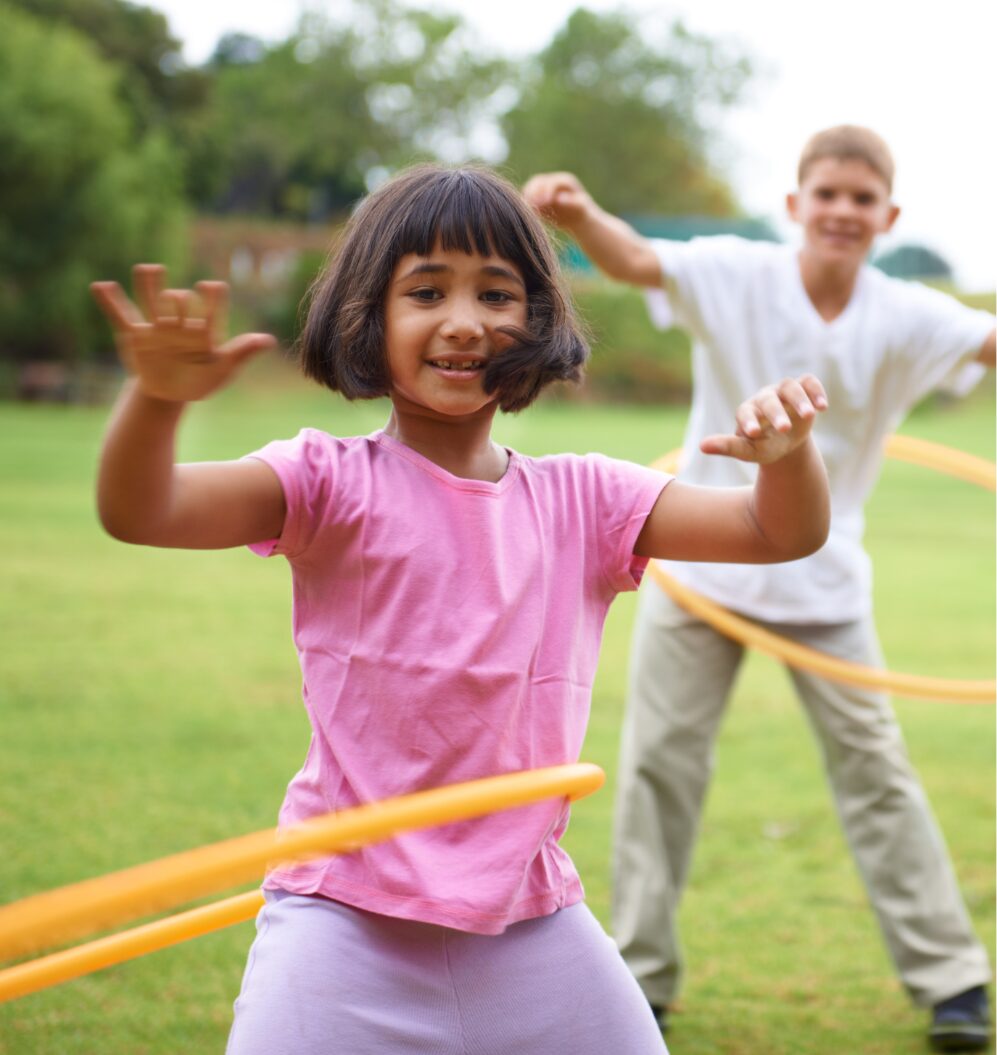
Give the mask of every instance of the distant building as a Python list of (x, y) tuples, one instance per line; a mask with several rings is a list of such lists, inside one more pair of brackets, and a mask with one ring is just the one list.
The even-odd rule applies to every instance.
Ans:
[(258, 293), (284, 289), (293, 276), (303, 253), (326, 254), (338, 236), (339, 227), (331, 224), (313, 225), (248, 217), (203, 216), (196, 219), (192, 228), (192, 255), (198, 270), (229, 283), (234, 292)]

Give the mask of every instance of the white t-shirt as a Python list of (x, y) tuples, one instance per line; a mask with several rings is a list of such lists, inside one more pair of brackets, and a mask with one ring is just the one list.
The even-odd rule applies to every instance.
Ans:
[(847, 309), (830, 323), (821, 318), (804, 290), (795, 247), (722, 236), (683, 242), (653, 241), (665, 277), (663, 289), (648, 290), (649, 309), (659, 326), (680, 325), (693, 334), (693, 397), (684, 443), (683, 480), (717, 487), (751, 484), (757, 468), (734, 459), (700, 454), (697, 446), (702, 436), (732, 431), (736, 407), (764, 385), (809, 372), (818, 376), (828, 393), (829, 409), (818, 417), (813, 434), (827, 466), (832, 496), (832, 519), (830, 537), (822, 549), (804, 560), (774, 565), (663, 563), (676, 578), (730, 608), (772, 622), (833, 623), (860, 619), (871, 611), (871, 566), (862, 544), (865, 504), (880, 471), (883, 442), (914, 404), (935, 389), (967, 393), (986, 372), (974, 359), (994, 324), (993, 315), (968, 308), (938, 290), (888, 277), (870, 266), (863, 266)]

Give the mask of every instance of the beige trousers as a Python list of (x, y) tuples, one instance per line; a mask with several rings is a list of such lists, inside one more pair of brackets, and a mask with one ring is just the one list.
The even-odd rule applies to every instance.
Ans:
[[(632, 649), (629, 697), (622, 735), (614, 847), (613, 930), (622, 954), (651, 1003), (666, 1005), (677, 995), (683, 969), (675, 916), (686, 880), (713, 759), (715, 738), (743, 652), (742, 647), (681, 610), (650, 580), (642, 587)], [(801, 671), (789, 671), (819, 742), (839, 817), (899, 976), (916, 1004), (928, 1006), (991, 978), (986, 952), (974, 935), (943, 841), (908, 755), (887, 695), (841, 685)], [(832, 625), (763, 624), (805, 645), (868, 665), (882, 664), (872, 620)]]

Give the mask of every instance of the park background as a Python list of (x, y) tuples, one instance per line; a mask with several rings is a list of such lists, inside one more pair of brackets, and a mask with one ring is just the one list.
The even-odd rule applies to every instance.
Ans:
[[(119, 0), (2, 0), (0, 126), (0, 523), (5, 571), (1, 598), (0, 879), (7, 899), (272, 824), (285, 783), (300, 764), (308, 738), (289, 630), (289, 583), (284, 567), (239, 553), (197, 554), (128, 549), (101, 535), (92, 510), (92, 477), (101, 430), (120, 376), (107, 332), (85, 294), (94, 277), (126, 279), (136, 259), (164, 259), (180, 283), (211, 275), (233, 283), (235, 327), (274, 330), (288, 350), (296, 330), (298, 301), (358, 195), (414, 158), (490, 156), (515, 180), (551, 167), (576, 170), (603, 203), (651, 233), (785, 236), (774, 217), (745, 207), (716, 144), (726, 116), (748, 99), (762, 61), (731, 41), (622, 11), (574, 11), (533, 54), (515, 61), (482, 45), (462, 18), (383, 0), (361, 0), (305, 15), (283, 39), (228, 32), (205, 60), (191, 65), (161, 12)], [(919, 1049), (923, 1020), (907, 1011), (833, 817), (814, 748), (781, 670), (752, 656), (721, 739), (718, 771), (684, 912), (691, 976), (670, 1042), (673, 1053), (892, 1053)], [(876, 604), (887, 656), (895, 668), (952, 677), (989, 677), (994, 667), (994, 517), (991, 497), (959, 482), (889, 463), (870, 508), (869, 543), (877, 568)], [(244, 926), (0, 1007), (0, 1053), (221, 1051), (252, 928)], [(567, 244), (563, 256), (596, 349), (587, 385), (502, 422), (501, 439), (529, 453), (590, 449), (646, 462), (680, 442), (689, 387), (688, 339), (678, 331), (653, 332), (638, 294), (598, 279)], [(994, 710), (898, 700), (901, 723), (946, 835), (979, 933), (994, 947)], [(255, 364), (231, 391), (191, 411), (181, 446), (184, 458), (232, 458), (308, 424), (345, 434), (377, 428), (387, 415), (382, 403), (350, 405), (299, 380), (286, 353)], [(584, 757), (606, 767), (610, 787), (577, 807), (568, 839), (598, 916), (607, 922), (610, 807), (633, 597), (621, 598), (610, 615)], [(993, 383), (958, 404), (932, 397), (912, 415), (904, 430), (993, 458)], [(928, 242), (885, 246), (879, 264), (993, 310), (993, 283), (965, 283), (966, 268)], [(951, 106), (972, 127), (964, 98)]]

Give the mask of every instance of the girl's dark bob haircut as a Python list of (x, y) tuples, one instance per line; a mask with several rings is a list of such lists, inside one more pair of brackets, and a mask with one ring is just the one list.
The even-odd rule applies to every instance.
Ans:
[(397, 261), (406, 254), (428, 255), (435, 249), (499, 256), (515, 264), (524, 278), (527, 297), (527, 329), (503, 329), (515, 342), (486, 365), (483, 384), (487, 394), (495, 394), (502, 411), (518, 411), (532, 403), (546, 385), (555, 380), (578, 381), (589, 350), (563, 286), (557, 259), (541, 222), (510, 183), (485, 167), (420, 165), (404, 171), (361, 201), (353, 215), (332, 261), (310, 290), (307, 318), (298, 345), (304, 374), (351, 400), (381, 397), (391, 390), (384, 336), (384, 298)]

